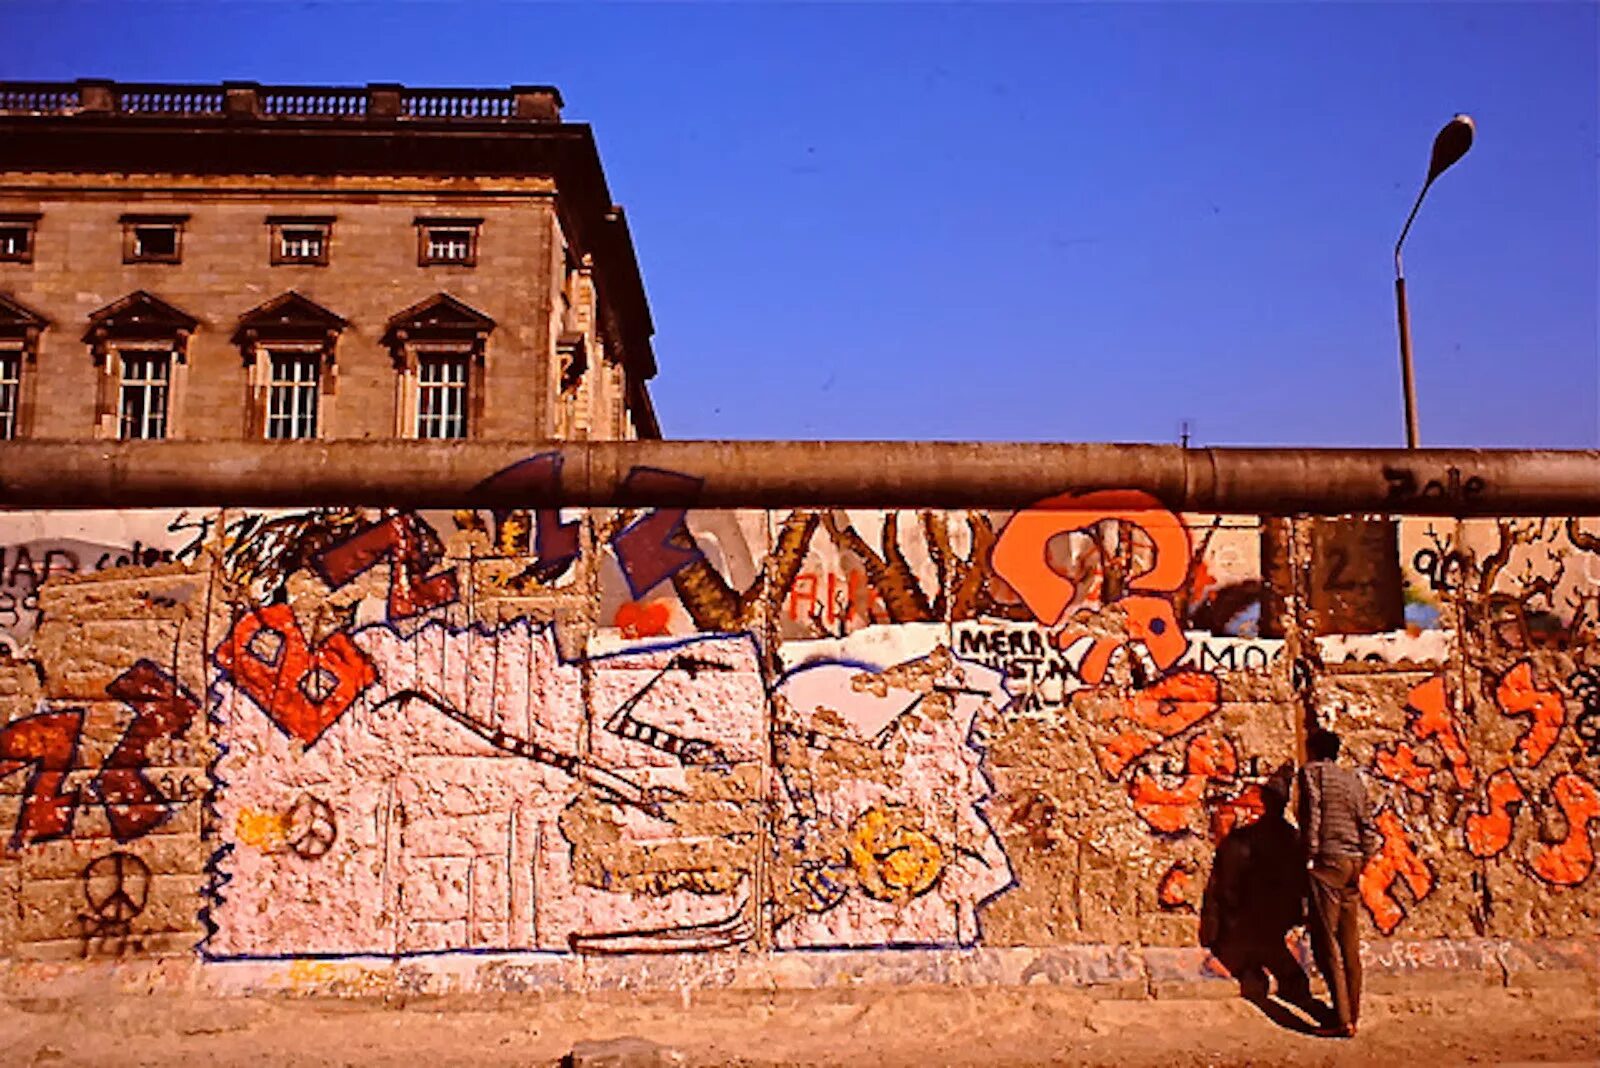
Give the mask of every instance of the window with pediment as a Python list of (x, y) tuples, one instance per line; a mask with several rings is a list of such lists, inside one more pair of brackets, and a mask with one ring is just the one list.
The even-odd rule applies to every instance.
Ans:
[(244, 314), (233, 336), (246, 366), (253, 400), (247, 423), (247, 436), (275, 440), (312, 439), (330, 436), (336, 380), (336, 352), (338, 339), (346, 324), (345, 319), (297, 292), (289, 291)]
[(181, 436), (180, 416), (189, 340), (199, 322), (193, 317), (142, 289), (90, 314), (90, 326), (85, 337), (100, 373), (96, 410), (96, 437), (131, 439), (157, 439)]
[(483, 399), (482, 380), (488, 338), (496, 325), (493, 319), (449, 295), (441, 292), (391, 318), (385, 336), (397, 373), (397, 435), (403, 437), (453, 439), (473, 437), (481, 420)]
[(24, 387), (31, 385), (29, 371), (37, 362), (39, 336), (49, 323), (43, 316), (0, 293), (0, 440), (9, 440), (26, 434)]

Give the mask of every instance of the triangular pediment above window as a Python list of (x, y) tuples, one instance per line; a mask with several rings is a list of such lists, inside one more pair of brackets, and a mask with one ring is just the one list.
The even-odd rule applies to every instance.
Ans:
[(20, 340), (31, 349), (41, 331), (51, 324), (43, 315), (0, 293), (0, 339), (14, 342)]
[(292, 290), (284, 293), (247, 312), (240, 318), (234, 339), (236, 343), (274, 339), (322, 340), (339, 333), (346, 325), (346, 320), (324, 307)]
[(399, 313), (390, 319), (384, 338), (399, 366), (407, 363), (406, 350), (414, 346), (433, 347), (453, 347), (481, 358), (487, 338), (496, 325), (493, 319), (448, 294), (439, 293)]
[(174, 351), (182, 358), (186, 348), (187, 339), (198, 325), (198, 320), (172, 305), (143, 290), (129, 294), (89, 315), (90, 326), (84, 340), (90, 344), (97, 359), (103, 358), (109, 343), (124, 340), (154, 341), (169, 340), (174, 343)]

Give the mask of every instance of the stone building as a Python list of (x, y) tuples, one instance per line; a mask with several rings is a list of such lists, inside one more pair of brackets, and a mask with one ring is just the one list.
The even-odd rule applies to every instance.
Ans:
[(127, 84), (84, 80), (73, 83), (0, 83), (0, 438), (364, 438), (507, 439), (660, 437), (647, 383), (655, 373), (650, 315), (624, 214), (612, 203), (589, 126), (562, 121), (556, 88), (422, 89), (377, 84), (361, 88)]

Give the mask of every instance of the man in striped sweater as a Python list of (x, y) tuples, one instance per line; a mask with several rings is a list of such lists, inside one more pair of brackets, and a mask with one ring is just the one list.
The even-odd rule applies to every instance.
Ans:
[(1366, 861), (1381, 846), (1381, 838), (1373, 823), (1367, 791), (1357, 772), (1336, 762), (1342, 744), (1337, 734), (1327, 730), (1315, 730), (1307, 739), (1308, 762), (1300, 774), (1299, 822), (1309, 870), (1311, 913), (1310, 933), (1314, 957), (1330, 991), (1336, 1022), (1325, 1033), (1350, 1038), (1356, 1033), (1362, 980), (1359, 923), (1359, 877)]

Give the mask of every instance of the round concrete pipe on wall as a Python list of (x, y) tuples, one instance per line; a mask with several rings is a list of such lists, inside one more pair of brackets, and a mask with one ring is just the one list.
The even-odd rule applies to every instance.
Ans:
[[(0, 444), (0, 506), (6, 509), (240, 506), (381, 505), (408, 508), (577, 506), (1019, 508), (1063, 492), (1114, 489), (1143, 490), (1177, 511), (1270, 515), (1414, 514), (1459, 516), (1600, 515), (1600, 452), (1509, 450), (1199, 449), (1144, 445), (920, 442), (614, 441), (600, 442), (335, 441), (314, 442), (170, 441), (144, 442), (16, 441)], [(533, 479), (504, 478), (507, 469), (534, 458), (560, 475)]]

